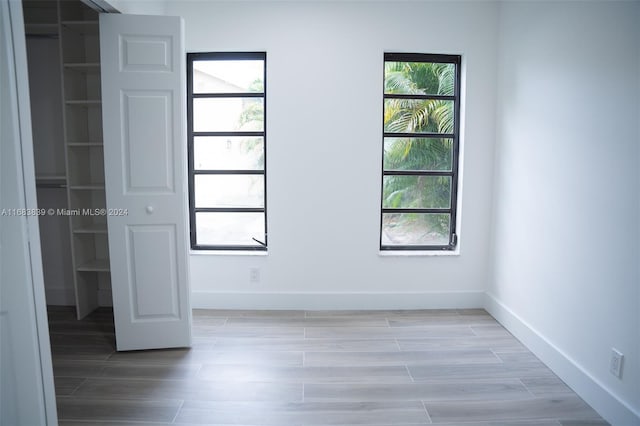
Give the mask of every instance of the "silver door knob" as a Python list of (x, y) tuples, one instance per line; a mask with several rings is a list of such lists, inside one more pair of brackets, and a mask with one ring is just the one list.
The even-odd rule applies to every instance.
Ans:
[(150, 205), (146, 207), (146, 210), (147, 214), (152, 214), (154, 211), (154, 207)]

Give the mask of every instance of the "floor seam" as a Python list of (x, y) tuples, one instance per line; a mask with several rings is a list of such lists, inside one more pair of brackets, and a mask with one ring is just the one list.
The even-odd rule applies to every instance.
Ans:
[(185, 403), (185, 400), (181, 400), (181, 401), (180, 405), (176, 411), (176, 413), (173, 418), (171, 422), (170, 422), (171, 424), (175, 424), (176, 421), (178, 416), (179, 416), (180, 412), (182, 409)]

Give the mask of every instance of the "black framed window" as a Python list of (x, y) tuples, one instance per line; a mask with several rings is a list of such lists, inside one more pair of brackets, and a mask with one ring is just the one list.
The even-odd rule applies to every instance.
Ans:
[(189, 194), (191, 247), (195, 249), (218, 250), (267, 250), (266, 203), (266, 52), (217, 52), (213, 53), (187, 53), (187, 95), (189, 170)]
[(457, 55), (402, 53), (385, 53), (384, 60), (382, 196), (380, 250), (454, 250), (457, 243), (456, 228), (459, 149), (460, 103), (460, 69), (461, 57)]

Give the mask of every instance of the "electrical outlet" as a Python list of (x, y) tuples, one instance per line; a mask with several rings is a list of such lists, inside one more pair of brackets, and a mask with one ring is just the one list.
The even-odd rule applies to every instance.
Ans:
[(610, 368), (610, 373), (617, 377), (620, 378), (622, 377), (622, 366), (624, 355), (613, 347), (611, 351)]
[(260, 272), (259, 268), (250, 268), (249, 273), (249, 281), (252, 283), (259, 283), (260, 281)]

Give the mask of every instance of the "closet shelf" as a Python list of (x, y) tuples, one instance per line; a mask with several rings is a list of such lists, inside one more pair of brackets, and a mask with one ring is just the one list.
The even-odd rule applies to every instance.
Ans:
[(75, 234), (107, 234), (107, 228), (106, 223), (104, 224), (99, 224), (89, 225), (74, 229), (73, 232)]
[(76, 184), (74, 185), (70, 185), (69, 188), (71, 190), (83, 190), (81, 191), (90, 190), (104, 190), (106, 185), (102, 184), (92, 184), (80, 185)]
[(110, 272), (109, 260), (105, 259), (94, 259), (77, 266), (76, 269), (77, 271), (94, 272)]
[(66, 185), (66, 176), (63, 174), (58, 175), (58, 174), (53, 175), (43, 174), (39, 174), (41, 175), (36, 175), (36, 182), (39, 183), (65, 183)]
[(101, 104), (101, 100), (97, 100), (95, 99), (93, 100), (67, 100), (66, 99), (65, 104), (69, 106), (79, 106), (83, 107), (100, 106)]
[(61, 22), (61, 25), (65, 28), (69, 29), (80, 34), (89, 35), (97, 35), (99, 31), (99, 25), (98, 21), (87, 21), (81, 20), (77, 21), (73, 20), (66, 20)]
[(68, 142), (67, 145), (69, 147), (103, 147), (103, 145), (102, 141), (93, 142), (89, 141), (85, 142), (78, 141), (76, 142)]
[(66, 176), (62, 175), (37, 175), (35, 180), (36, 188), (66, 188), (67, 184)]
[(30, 36), (30, 35), (51, 36), (57, 36), (59, 32), (59, 28), (57, 24), (53, 23), (25, 23), (25, 35)]
[(73, 63), (66, 63), (63, 65), (66, 70), (69, 70), (84, 73), (100, 73), (100, 64), (96, 62), (87, 62), (85, 63), (81, 62)]

